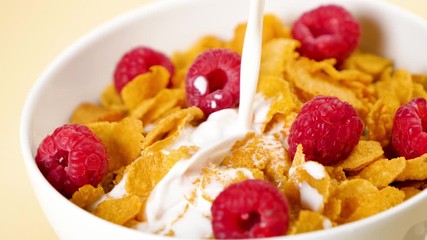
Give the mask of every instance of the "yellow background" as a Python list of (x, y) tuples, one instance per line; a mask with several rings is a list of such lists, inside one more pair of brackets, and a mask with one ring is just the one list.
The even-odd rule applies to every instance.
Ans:
[[(19, 144), (19, 128), (20, 116), (25, 99), (35, 81), (49, 63), (69, 45), (87, 32), (106, 21), (126, 11), (146, 3), (151, 0), (0, 0), (0, 143), (0, 239), (58, 239), (43, 214), (34, 196), (24, 167)], [(427, 1), (421, 0), (387, 0), (426, 18), (427, 18)]]

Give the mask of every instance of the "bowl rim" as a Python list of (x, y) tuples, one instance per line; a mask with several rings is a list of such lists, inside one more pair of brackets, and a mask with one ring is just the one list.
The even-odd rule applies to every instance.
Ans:
[[(98, 39), (104, 37), (134, 19), (143, 16), (148, 16), (163, 11), (167, 11), (176, 7), (191, 4), (198, 1), (207, 1), (205, 0), (152, 0), (132, 10), (123, 13), (105, 22), (76, 40), (52, 60), (35, 82), (26, 98), (21, 114), (19, 129), (21, 151), (27, 172), (30, 178), (35, 178), (45, 183), (51, 194), (56, 195), (59, 201), (69, 208), (74, 208), (81, 216), (85, 216), (91, 218), (95, 221), (105, 222), (104, 226), (116, 228), (120, 231), (128, 231), (141, 237), (147, 236), (152, 237), (158, 237), (162, 239), (175, 239), (165, 236), (160, 236), (148, 233), (142, 232), (115, 224), (101, 218), (97, 217), (74, 204), (64, 197), (51, 186), (41, 173), (34, 161), (35, 156), (32, 152), (31, 124), (32, 124), (35, 106), (45, 85), (55, 80), (49, 76), (54, 75), (60, 68), (72, 59), (82, 50)], [(335, 232), (346, 231), (351, 232), (357, 229), (361, 229), (376, 222), (402, 211), (406, 211), (410, 207), (427, 199), (427, 191), (423, 191), (413, 197), (387, 210), (357, 221), (326, 229), (294, 235), (279, 236), (271, 239), (285, 239), (296, 240), (316, 236), (327, 236)], [(401, 15), (419, 24), (425, 25), (427, 30), (427, 20), (413, 13), (406, 9), (401, 8), (385, 0), (369, 1), (371, 0), (356, 0), (362, 4), (367, 4), (374, 5), (379, 8), (387, 8), (392, 14), (397, 12)], [(351, 0), (344, 0), (341, 2), (354, 2)], [(319, 2), (326, 2), (323, 0), (313, 0)], [(34, 189), (33, 179), (30, 179), (32, 184)], [(332, 0), (329, 2), (336, 2), (338, 1)]]

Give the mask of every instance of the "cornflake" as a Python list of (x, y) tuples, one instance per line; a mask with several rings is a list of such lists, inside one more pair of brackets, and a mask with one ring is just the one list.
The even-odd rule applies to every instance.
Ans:
[(143, 127), (141, 121), (133, 118), (126, 118), (118, 122), (99, 122), (88, 124), (88, 127), (99, 137), (106, 148), (109, 159), (109, 163), (108, 168), (110, 172), (117, 170), (124, 166), (126, 166), (136, 159), (140, 155), (144, 138), (143, 133)]

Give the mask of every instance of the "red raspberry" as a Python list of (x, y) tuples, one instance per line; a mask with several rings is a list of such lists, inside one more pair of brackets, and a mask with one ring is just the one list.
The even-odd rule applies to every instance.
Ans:
[(211, 209), (212, 215), (212, 223), (215, 239), (259, 238), (283, 235), (287, 233), (289, 222), (289, 210), (288, 203), (284, 195), (273, 185), (265, 181), (259, 180), (245, 180), (245, 181), (230, 185), (220, 193), (214, 201)]
[(162, 53), (147, 47), (137, 47), (132, 49), (123, 55), (116, 67), (114, 74), (114, 82), (117, 92), (121, 92), (122, 88), (129, 82), (133, 80), (137, 76), (147, 72), (151, 66), (157, 65), (161, 65), (167, 69), (170, 72), (171, 76), (174, 74), (174, 65), (168, 57)]
[(417, 98), (400, 107), (395, 114), (392, 131), (392, 144), (393, 148), (397, 153), (398, 155), (403, 156), (407, 159), (417, 158), (427, 152), (427, 101), (423, 98)]
[(291, 126), (290, 133), (288, 138), (289, 150), (292, 156), (294, 156), (298, 144), (302, 144), (304, 153), (307, 159), (316, 161), (325, 165), (331, 165), (347, 157), (357, 144), (361, 136), (363, 129), (363, 124), (356, 110), (350, 104), (340, 101), (337, 97), (327, 96), (317, 96), (310, 101), (304, 104), (299, 114)]
[(86, 184), (90, 184), (96, 186), (100, 183), (107, 171), (107, 167), (108, 163), (106, 150), (98, 137), (89, 130), (86, 126), (75, 124), (66, 124), (54, 130), (52, 134), (47, 136), (39, 145), (35, 159), (37, 165), (42, 173), (51, 184), (56, 189), (63, 195), (68, 198), (80, 187)]
[(201, 53), (191, 65), (186, 76), (186, 85), (187, 101), (190, 106), (198, 106), (205, 114), (207, 116), (213, 112), (223, 109), (234, 107), (238, 104), (240, 89), (240, 72), (241, 58), (239, 54), (227, 49), (213, 49)]
[(299, 52), (306, 57), (316, 60), (321, 60), (331, 58), (335, 58), (339, 64), (340, 63), (351, 54), (352, 51), (358, 46), (360, 37), (360, 28), (359, 24), (347, 10), (337, 5), (324, 5), (303, 14), (293, 25), (291, 31), (293, 37), (301, 42), (301, 47), (299, 48)]

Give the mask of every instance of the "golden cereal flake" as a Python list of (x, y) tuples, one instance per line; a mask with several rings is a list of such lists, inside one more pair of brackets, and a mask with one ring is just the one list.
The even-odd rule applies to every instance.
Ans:
[(370, 141), (360, 140), (359, 142), (347, 158), (338, 164), (338, 166), (341, 166), (344, 170), (349, 171), (355, 171), (360, 170), (372, 162), (376, 160), (382, 156), (384, 152), (379, 142), (374, 141)]
[(328, 80), (346, 88), (352, 91), (358, 99), (368, 106), (374, 102), (376, 98), (375, 90), (371, 84), (373, 81), (373, 77), (370, 75), (355, 69), (343, 69), (339, 70), (334, 67), (335, 61), (334, 59), (328, 59), (318, 62), (313, 62), (312, 69), (313, 74), (319, 74), (323, 73), (329, 76)]
[(401, 191), (405, 193), (405, 201), (416, 195), (422, 191), (423, 190), (417, 189), (419, 188), (409, 187), (403, 187), (405, 188), (400, 188)]
[(138, 106), (143, 100), (151, 98), (155, 96), (163, 89), (168, 85), (169, 81), (170, 75), (169, 71), (165, 68), (161, 66), (156, 65), (149, 68), (149, 71), (143, 74), (138, 75), (134, 79), (124, 86), (121, 92), (121, 96), (124, 103), (127, 108), (132, 110)]
[(282, 174), (285, 169), (290, 167), (289, 162), (285, 162), (285, 150), (282, 144), (272, 137), (272, 136), (260, 135), (250, 139), (242, 146), (232, 150), (230, 154), (223, 159), (222, 165), (237, 168), (235, 167), (255, 168), (260, 170), (264, 170), (270, 161), (277, 161), (282, 162), (282, 166), (283, 167), (278, 166), (278, 170), (282, 168)]
[(421, 84), (417, 83), (413, 83), (412, 86), (412, 97), (415, 98), (423, 98), (427, 99), (427, 92), (425, 88)]
[(175, 69), (175, 71), (172, 77), (171, 81), (174, 88), (185, 89), (185, 81), (189, 66), (188, 68), (182, 69)]
[(379, 188), (383, 188), (391, 184), (396, 178), (404, 169), (406, 165), (406, 161), (404, 157), (395, 158), (390, 160), (388, 159), (382, 159), (375, 161), (363, 169), (358, 175), (360, 177), (368, 180), (374, 185)]
[(425, 90), (427, 90), (427, 75), (425, 74), (412, 74), (411, 76), (414, 83), (416, 83), (422, 85)]
[(298, 115), (298, 112), (292, 112), (286, 115), (279, 113), (274, 114), (271, 120), (266, 125), (264, 130), (264, 134), (271, 135), (272, 135), (285, 146), (287, 145), (287, 138), (290, 132), (290, 129), (293, 123)]
[(324, 208), (323, 215), (332, 221), (336, 221), (340, 216), (342, 209), (342, 201), (339, 199), (332, 197), (330, 197), (326, 203)]
[(285, 158), (274, 158), (270, 160), (267, 164), (265, 170), (264, 168), (264, 173), (267, 178), (277, 186), (281, 186), (286, 179), (287, 178), (286, 176), (289, 170), (292, 163), (292, 160), (287, 152), (285, 152), (284, 157)]
[(223, 161), (222, 165), (235, 168), (240, 167), (251, 169), (256, 169), (263, 172), (269, 180), (277, 185), (284, 181), (285, 175), (288, 172), (291, 165), (291, 160), (281, 142), (272, 136), (262, 135), (254, 137), (252, 133), (245, 141), (238, 142), (233, 148), (230, 155), (226, 156)]
[(288, 61), (295, 59), (298, 55), (296, 48), (300, 45), (298, 41), (291, 39), (281, 38), (272, 40), (265, 44), (262, 48), (260, 68), (260, 73), (259, 73), (261, 77), (266, 76), (272, 76), (280, 78), (284, 78), (285, 67)]
[(305, 154), (303, 152), (303, 148), (301, 144), (298, 144), (295, 154), (293, 159), (291, 168), (289, 172), (289, 176), (291, 174), (291, 170), (292, 171), (298, 167), (302, 166), (305, 162)]
[(254, 137), (256, 138), (252, 138), (245, 142), (245, 145), (237, 148), (233, 148), (230, 154), (225, 157), (221, 164), (228, 167), (235, 168), (243, 167), (244, 168), (256, 168), (262, 170), (264, 169), (269, 159), (268, 152), (261, 146), (259, 144), (260, 141), (258, 137)]
[[(277, 38), (290, 38), (290, 28), (286, 26), (282, 23), (284, 22), (276, 16), (272, 14), (265, 14), (263, 20), (262, 43), (266, 44), (270, 41)], [(246, 23), (241, 23), (235, 28), (234, 33), (233, 39), (228, 43), (227, 42), (227, 47), (231, 48), (234, 51), (240, 54), (242, 53), (243, 44), (246, 31)]]
[(288, 179), (298, 188), (299, 192), (302, 209), (306, 209), (318, 212), (322, 212), (324, 208), (325, 204), (329, 198), (330, 194), (330, 188), (331, 180), (323, 165), (319, 163), (312, 161), (306, 161), (304, 155), (302, 151), (302, 146), (298, 144), (296, 153), (293, 160), (292, 165), (289, 171)]
[(122, 198), (116, 199), (109, 199), (101, 202), (93, 212), (93, 214), (99, 217), (119, 225), (123, 225), (133, 219), (138, 215), (142, 208), (143, 204), (141, 200), (138, 196), (133, 195), (129, 195)]
[(333, 198), (340, 201), (341, 207), (340, 215), (337, 219), (337, 222), (342, 223), (346, 221), (348, 217), (352, 215), (366, 199), (372, 195), (370, 194), (374, 194), (378, 192), (378, 189), (371, 183), (367, 180), (363, 179), (352, 179), (341, 182), (332, 194), (331, 193), (331, 198)]
[(91, 206), (95, 203), (104, 195), (104, 191), (102, 187), (100, 186), (95, 187), (89, 184), (86, 184), (78, 189), (77, 191), (73, 193), (72, 198), (69, 200), (78, 206), (84, 209), (86, 209)]
[(347, 179), (344, 169), (340, 166), (325, 166), (325, 170), (326, 170), (328, 174), (331, 178), (337, 180), (335, 181), (341, 182)]
[(256, 169), (240, 168), (221, 167), (213, 166), (209, 166), (202, 169), (200, 186), (201, 186), (203, 198), (209, 201), (213, 202), (218, 194), (219, 194), (218, 190), (223, 189), (227, 187), (232, 184), (243, 181), (249, 179), (263, 179), (262, 172)]
[(295, 61), (291, 61), (287, 66), (285, 77), (288, 80), (293, 84), (300, 99), (304, 102), (309, 100), (318, 95), (331, 96), (336, 96), (341, 100), (350, 103), (362, 116), (367, 115), (368, 109), (364, 102), (360, 100), (352, 90), (341, 85), (332, 79), (332, 77), (320, 71), (313, 72), (316, 62), (304, 57), (302, 57)]
[(122, 225), (129, 228), (131, 228), (135, 226), (141, 222), (135, 219), (131, 219), (129, 220)]
[(419, 189), (414, 187), (404, 187), (399, 189), (405, 193), (405, 200), (406, 200), (416, 195), (422, 191), (422, 190)]
[(357, 51), (352, 54), (344, 61), (343, 66), (344, 69), (355, 69), (363, 72), (369, 74), (376, 79), (381, 75), (384, 70), (392, 65), (392, 61), (391, 60), (375, 54)]
[(121, 180), (123, 178), (125, 166), (124, 166), (116, 170), (111, 172), (107, 172), (102, 181), (100, 184), (106, 193), (110, 192)]
[(331, 77), (331, 81), (337, 82), (351, 88), (354, 88), (359, 85), (352, 85), (359, 82), (360, 86), (372, 84), (373, 80), (372, 76), (363, 72), (359, 71), (355, 69), (349, 69), (337, 70), (335, 67), (335, 60), (331, 59), (327, 59), (322, 61), (313, 61), (311, 70), (313, 73), (318, 72), (322, 72), (326, 74)]
[(159, 151), (170, 145), (179, 135), (182, 130), (189, 124), (199, 121), (203, 118), (204, 114), (199, 108), (195, 107), (188, 107), (172, 113), (166, 117), (161, 119), (157, 122), (155, 124), (154, 128), (147, 134), (142, 146), (143, 149), (149, 147), (154, 151), (156, 150)]
[(273, 118), (276, 114), (280, 114), (286, 116), (295, 113), (299, 112), (300, 107), (302, 104), (291, 90), (290, 84), (282, 78), (271, 76), (266, 76), (264, 77), (260, 77), (257, 91), (263, 95), (267, 100), (271, 101), (270, 108), (267, 114), (266, 119), (261, 128), (261, 132), (265, 130), (267, 125)]
[(404, 201), (405, 197), (405, 193), (394, 187), (387, 186), (377, 192), (368, 194), (366, 196), (359, 204), (359, 206), (344, 222), (351, 222), (365, 218), (381, 212), (391, 208)]
[(427, 178), (427, 154), (425, 154), (421, 156), (413, 159), (406, 160), (406, 165), (403, 171), (397, 176), (396, 181), (418, 180), (426, 180)]
[(286, 174), (289, 170), (291, 168), (292, 162), (287, 151), (283, 145), (279, 140), (272, 136), (266, 136), (262, 138), (263, 143), (262, 144), (269, 152), (270, 157), (271, 157), (267, 164), (265, 169), (266, 175), (274, 179), (276, 175), (282, 176)]
[(291, 37), (290, 32), (290, 28), (284, 24), (282, 20), (277, 16), (273, 14), (268, 14), (268, 13), (264, 15), (263, 28), (263, 42), (267, 43), (271, 40), (277, 38), (289, 38)]
[(152, 98), (146, 99), (144, 100), (132, 111), (130, 115), (135, 118), (140, 119), (144, 125), (147, 125), (154, 122), (162, 117), (166, 113), (172, 109), (176, 107), (184, 107), (185, 103), (185, 89), (162, 89), (157, 95)]
[(322, 61), (317, 62), (315, 61), (311, 61), (311, 74), (316, 76), (320, 76), (324, 75), (328, 81), (336, 84), (347, 89), (352, 91), (357, 98), (369, 107), (369, 105), (376, 100), (375, 88), (371, 84), (373, 81), (373, 77), (370, 75), (361, 71), (354, 69), (342, 69), (338, 70), (335, 66), (335, 59), (327, 59)]
[(424, 180), (419, 181), (415, 180), (406, 180), (408, 181), (396, 182), (393, 185), (398, 188), (400, 189), (409, 187), (412, 188), (420, 189), (421, 190), (425, 188), (423, 186), (425, 185), (426, 181)]
[(382, 75), (379, 81), (376, 82), (375, 85), (378, 97), (387, 101), (397, 101), (396, 108), (401, 105), (405, 104), (410, 101), (411, 101), (413, 97), (412, 92), (412, 86), (413, 82), (410, 73), (404, 70), (398, 70), (393, 73), (392, 69), (388, 68)]
[(365, 121), (366, 125), (367, 133), (367, 139), (377, 141), (384, 147), (388, 145), (390, 141), (393, 123), (394, 114), (398, 106), (396, 101), (389, 101), (386, 99), (379, 99), (372, 107)]
[(161, 115), (160, 115), (158, 120), (154, 123), (152, 124), (154, 124), (160, 120), (160, 119), (167, 118), (168, 116), (173, 114), (185, 108), (183, 107), (177, 106), (175, 107), (170, 109), (165, 112)]
[[(110, 192), (114, 187), (116, 185), (114, 179), (115, 181), (116, 176), (115, 171), (111, 172), (107, 172), (103, 178), (101, 183), (100, 184), (104, 190), (104, 192)], [(121, 170), (123, 168), (122, 166)]]
[(301, 212), (300, 210), (299, 216), (295, 224), (290, 231), (291, 234), (297, 234), (315, 231), (330, 228), (334, 225), (328, 218), (316, 212), (306, 210), (302, 210)]
[(181, 160), (189, 159), (196, 150), (194, 147), (182, 147), (177, 150), (174, 150), (165, 155), (160, 151), (153, 151), (145, 150), (140, 157), (127, 167), (126, 172), (126, 177), (127, 175), (125, 186), (127, 193), (139, 196), (143, 198), (148, 197), (150, 193), (157, 183), (165, 176), (175, 163)]
[(84, 124), (95, 122), (104, 121), (119, 121), (124, 117), (126, 113), (124, 109), (114, 108), (108, 108), (95, 104), (86, 102), (80, 104), (74, 111), (71, 117), (70, 121), (71, 123)]
[(119, 169), (113, 172), (115, 176), (114, 180), (113, 181), (113, 182), (115, 185), (119, 183), (123, 177), (124, 176), (125, 166), (124, 166)]
[(121, 97), (118, 93), (114, 85), (113, 84), (109, 84), (103, 91), (101, 94), (100, 99), (102, 105), (107, 108), (124, 108), (124, 105), (122, 101)]
[(133, 161), (140, 155), (142, 143), (144, 139), (143, 132), (143, 127), (141, 121), (133, 118), (126, 118), (118, 122), (101, 122), (91, 123), (87, 125), (100, 139), (107, 151), (109, 161), (108, 164), (108, 168), (109, 172), (117, 170)]

